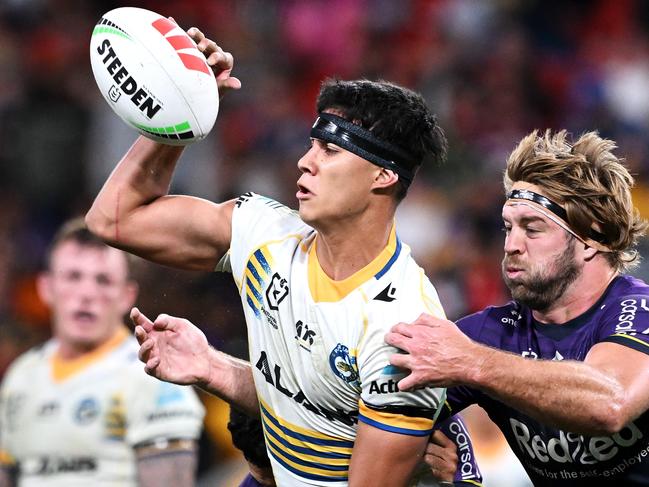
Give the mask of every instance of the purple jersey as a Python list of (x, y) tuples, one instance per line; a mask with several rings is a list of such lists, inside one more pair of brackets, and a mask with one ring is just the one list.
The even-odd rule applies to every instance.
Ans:
[(438, 427), (450, 440), (454, 442), (457, 448), (458, 463), (454, 481), (455, 486), (471, 485), (472, 486), (481, 485), (482, 481), (482, 477), (477, 464), (470, 437), (468, 431), (459, 414), (440, 422)]
[[(535, 486), (580, 486), (611, 485), (629, 487), (649, 485), (649, 411), (645, 413), (614, 435), (591, 437), (549, 427), (494, 399), (479, 391), (466, 387), (448, 389), (448, 414), (453, 414), (473, 403), (478, 403), (501, 429), (510, 446), (525, 468)], [(627, 276), (616, 277), (599, 301), (582, 315), (560, 326), (540, 324), (534, 320), (529, 309), (515, 302), (499, 307), (491, 307), (462, 319), (457, 323), (463, 332), (476, 341), (532, 359), (583, 361), (591, 348), (599, 342), (612, 342), (649, 354), (649, 286), (640, 280)]]
[(239, 486), (240, 487), (264, 487), (263, 484), (259, 483), (251, 474), (248, 474)]

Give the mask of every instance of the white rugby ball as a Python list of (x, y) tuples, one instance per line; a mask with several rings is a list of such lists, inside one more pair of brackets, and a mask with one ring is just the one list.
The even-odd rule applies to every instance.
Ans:
[(90, 54), (92, 70), (100, 92), (114, 111), (128, 124), (145, 136), (160, 142), (173, 145), (185, 145), (205, 138), (212, 128), (218, 114), (219, 100), (216, 79), (204, 56), (184, 30), (168, 18), (146, 9), (131, 7), (120, 7), (105, 13), (93, 29), (90, 45)]

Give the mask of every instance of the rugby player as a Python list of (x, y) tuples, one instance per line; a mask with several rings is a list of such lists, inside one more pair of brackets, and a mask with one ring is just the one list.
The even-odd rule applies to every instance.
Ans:
[(195, 485), (197, 458), (197, 441), (201, 431), (204, 408), (191, 388), (162, 383), (144, 373), (137, 358), (138, 344), (122, 321), (137, 296), (137, 284), (131, 279), (127, 254), (108, 246), (87, 230), (82, 218), (70, 221), (61, 228), (51, 244), (46, 270), (38, 279), (38, 292), (52, 311), (53, 339), (23, 354), (12, 363), (3, 381), (0, 396), (0, 485), (6, 487), (14, 485), (46, 487), (103, 485), (185, 487)]
[[(298, 183), (299, 214), (273, 200), (251, 193), (220, 204), (167, 192), (182, 148), (160, 144), (145, 138), (138, 139), (107, 180), (86, 217), (89, 227), (109, 244), (165, 265), (189, 269), (231, 271), (239, 289), (247, 323), (256, 394), (249, 392), (261, 414), (274, 475), (277, 485), (361, 485), (405, 486), (422, 456), (445, 397), (444, 388), (427, 388), (405, 393), (395, 387), (403, 372), (389, 365), (388, 358), (396, 349), (384, 343), (384, 336), (394, 322), (413, 320), (423, 312), (444, 317), (436, 291), (397, 236), (394, 224), (395, 208), (405, 196), (419, 166), (434, 164), (445, 157), (447, 139), (420, 95), (387, 82), (329, 80), (323, 84), (317, 103), (317, 116), (310, 133), (312, 145), (296, 165), (301, 173)], [(242, 86), (231, 74), (234, 58), (195, 28), (188, 30), (213, 67), (221, 93)], [(172, 371), (156, 354), (149, 361), (146, 336), (142, 341), (148, 371), (159, 378), (171, 380), (176, 372), (209, 386), (214, 368)], [(251, 369), (241, 369), (245, 377)]]
[(615, 144), (590, 131), (572, 142), (564, 131), (539, 133), (535, 131), (524, 138), (509, 157), (504, 180), (506, 199), (503, 209), (505, 239), (502, 272), (514, 300), (503, 306), (494, 306), (460, 320), (457, 325), (437, 317), (423, 316), (411, 325), (397, 324), (385, 339), (408, 354), (392, 355), (391, 364), (411, 370), (410, 375), (399, 382), (400, 391), (425, 386), (458, 386), (448, 390), (449, 415), (477, 402), (498, 425), (536, 486), (578, 486), (611, 485), (629, 487), (649, 485), (649, 286), (626, 273), (640, 258), (635, 245), (648, 226), (633, 205), (631, 195), (633, 178), (614, 153)]

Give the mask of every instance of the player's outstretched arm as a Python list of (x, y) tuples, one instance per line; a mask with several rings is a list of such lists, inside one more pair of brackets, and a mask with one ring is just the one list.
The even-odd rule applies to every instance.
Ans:
[(250, 363), (227, 355), (211, 347), (202, 331), (187, 320), (163, 314), (158, 316), (153, 322), (137, 309), (133, 308), (131, 318), (135, 326), (135, 334), (140, 344), (139, 358), (145, 365), (145, 371), (158, 379), (183, 385), (195, 385), (212, 394), (254, 415), (259, 415), (258, 403)]
[[(229, 247), (231, 234), (231, 215), (234, 201), (218, 204), (197, 198), (168, 195), (173, 173), (183, 148), (161, 144), (140, 136), (121, 160), (104, 185), (86, 216), (89, 229), (110, 244), (162, 264), (191, 269), (211, 270)], [(195, 27), (187, 32), (197, 43), (198, 47), (206, 56), (208, 64), (213, 68), (221, 94), (230, 89), (238, 89), (241, 85), (239, 80), (231, 76), (234, 61), (232, 55), (224, 51)]]
[(649, 389), (645, 386), (649, 380), (649, 355), (618, 344), (604, 342), (594, 345), (583, 362), (568, 360), (558, 361), (526, 359), (518, 355), (494, 349), (472, 341), (452, 322), (423, 314), (412, 324), (398, 323), (386, 337), (386, 342), (407, 353), (394, 355), (389, 359), (393, 365), (409, 369), (411, 374), (399, 382), (399, 388), (405, 390), (426, 385), (446, 387), (463, 384), (482, 390), (491, 396), (545, 423), (577, 433), (595, 435), (616, 433), (649, 408)]

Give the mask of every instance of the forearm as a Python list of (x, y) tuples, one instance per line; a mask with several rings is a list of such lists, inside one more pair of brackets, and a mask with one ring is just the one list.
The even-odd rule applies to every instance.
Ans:
[(209, 379), (196, 385), (209, 393), (213, 394), (253, 416), (259, 416), (259, 406), (250, 363), (225, 354), (212, 348), (209, 356), (210, 366)]
[(573, 432), (585, 434), (601, 434), (612, 433), (621, 427), (616, 418), (620, 417), (620, 408), (623, 401), (624, 391), (618, 382), (586, 363), (573, 361), (531, 360), (509, 353), (478, 345), (474, 356), (480, 365), (467, 373), (466, 383), (511, 406), (541, 421)]
[(196, 483), (197, 459), (197, 445), (192, 440), (190, 448), (176, 449), (158, 449), (154, 451), (137, 452), (137, 457), (138, 485), (141, 487), (193, 487)]
[(86, 222), (92, 231), (107, 240), (118, 240), (119, 236), (118, 223), (127, 221), (130, 214), (143, 206), (168, 193), (174, 169), (184, 148), (161, 144), (140, 136), (116, 167), (95, 199), (92, 206), (86, 216)]

